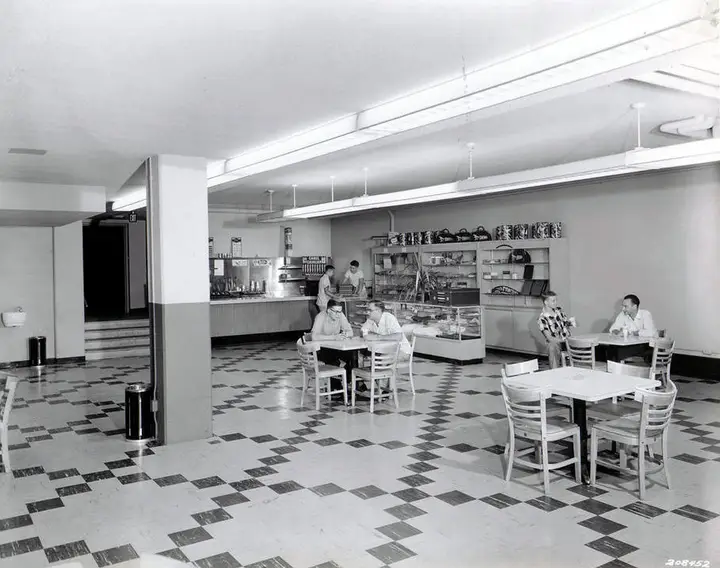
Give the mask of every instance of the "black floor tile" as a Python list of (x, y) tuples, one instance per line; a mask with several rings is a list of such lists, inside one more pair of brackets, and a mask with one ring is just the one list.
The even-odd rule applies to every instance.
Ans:
[(217, 476), (212, 476), (210, 477), (202, 478), (190, 482), (199, 489), (205, 489), (218, 486), (226, 484), (224, 483), (226, 482)]
[[(190, 515), (199, 525), (204, 526), (228, 520), (234, 518), (222, 508), (215, 509)], [(243, 496), (239, 492), (234, 495)]]
[(455, 490), (449, 492), (438, 495), (435, 497), (453, 506), (461, 505), (475, 500), (474, 498), (462, 492)]
[(345, 492), (345, 490), (337, 485), (333, 483), (330, 483), (318, 486), (309, 489), (318, 495), (324, 497), (334, 495), (340, 493)]
[(250, 501), (246, 496), (239, 492), (232, 493), (212, 498), (212, 499), (219, 507), (226, 508), (235, 505), (243, 503)]
[(502, 509), (521, 503), (521, 501), (501, 493), (496, 494), (492, 495), (481, 498), (480, 500), (487, 504), (499, 509)]
[(386, 564), (390, 564), (413, 557), (417, 554), (401, 544), (397, 542), (392, 542), (367, 550), (368, 553)]
[(56, 488), (56, 491), (59, 497), (66, 497), (70, 496), (84, 493), (92, 491), (90, 487), (87, 483), (79, 484)]
[(188, 482), (187, 478), (180, 474), (176, 474), (155, 479), (154, 480), (157, 485), (161, 487), (166, 487)]
[(182, 531), (181, 531), (168, 535), (176, 546), (181, 547), (212, 539), (212, 537), (203, 527), (198, 527)]
[(373, 485), (371, 485), (351, 490), (349, 492), (365, 500), (381, 496), (388, 493), (379, 488)]
[(99, 568), (104, 568), (104, 567), (132, 560), (138, 558), (138, 555), (135, 550), (129, 543), (125, 545), (108, 549), (94, 553), (92, 555)]
[(718, 517), (718, 514), (699, 508), (689, 505), (673, 510), (672, 512), (678, 515), (703, 523)]
[(228, 552), (223, 552), (223, 553), (195, 561), (195, 565), (199, 568), (240, 568), (241, 564)]
[(585, 499), (587, 500), (580, 501), (573, 504), (573, 506), (583, 510), (590, 513), (597, 515), (601, 515), (606, 513), (615, 509), (616, 507), (610, 505), (595, 499)]
[(267, 486), (274, 491), (279, 494), (284, 494), (300, 490), (305, 488), (303, 486), (294, 481), (288, 481), (269, 485)]
[(59, 498), (54, 498), (30, 503), (26, 504), (28, 511), (32, 514), (54, 509), (57, 508), (64, 507), (63, 501)]
[(414, 487), (412, 488), (402, 490), (392, 493), (394, 496), (408, 503), (415, 502), (429, 497), (431, 496), (427, 493)]
[(595, 516), (578, 523), (578, 524), (584, 527), (604, 535), (609, 535), (625, 528), (626, 526), (601, 516)]
[(44, 551), (49, 563), (53, 563), (67, 560), (81, 556), (89, 555), (90, 551), (84, 540), (74, 542), (60, 545), (44, 549)]
[(0, 559), (7, 558), (41, 550), (43, 549), (40, 539), (36, 537), (29, 538), (0, 544)]
[(604, 537), (586, 544), (590, 548), (614, 558), (619, 558), (636, 551), (638, 548), (609, 536), (604, 536)]

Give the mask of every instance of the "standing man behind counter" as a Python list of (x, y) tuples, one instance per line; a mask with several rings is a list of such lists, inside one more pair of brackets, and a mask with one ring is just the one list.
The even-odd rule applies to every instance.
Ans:
[(364, 298), (366, 294), (364, 273), (359, 267), (359, 262), (355, 260), (350, 262), (349, 270), (345, 274), (343, 283), (349, 282), (353, 287), (353, 294)]
[(326, 310), (329, 299), (338, 300), (342, 298), (334, 292), (332, 281), (335, 271), (335, 267), (332, 265), (326, 265), (324, 274), (319, 281), (318, 290), (318, 294), (316, 302), (318, 309), (322, 312)]

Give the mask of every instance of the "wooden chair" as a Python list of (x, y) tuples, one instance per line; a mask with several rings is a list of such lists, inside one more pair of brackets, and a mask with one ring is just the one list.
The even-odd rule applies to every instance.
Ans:
[[(637, 389), (635, 397), (642, 405), (640, 414), (600, 423), (593, 426), (591, 432), (591, 485), (595, 486), (597, 464), (610, 468), (635, 473), (638, 477), (640, 500), (645, 498), (645, 476), (663, 470), (666, 480), (668, 489), (670, 489), (670, 477), (667, 465), (668, 457), (668, 430), (677, 393), (677, 389), (672, 381), (668, 381), (669, 391), (662, 392), (641, 388)], [(598, 443), (600, 438), (610, 440), (629, 447), (637, 447), (637, 471), (609, 461), (598, 459)], [(646, 450), (659, 440), (662, 442), (662, 463), (655, 468), (647, 469), (645, 459)]]
[[(539, 369), (539, 364), (537, 359), (533, 359), (527, 361), (511, 364), (505, 363), (501, 369), (501, 375), (503, 380), (514, 377), (537, 372)], [(547, 411), (549, 416), (553, 416), (566, 413), (569, 408), (569, 418), (572, 423), (573, 419), (573, 406), (571, 400), (564, 398), (557, 399), (553, 398), (548, 398), (546, 402)]]
[[(529, 468), (542, 470), (545, 494), (549, 495), (549, 471), (575, 464), (575, 477), (577, 483), (581, 483), (580, 440), (580, 431), (578, 426), (560, 419), (548, 418), (546, 408), (546, 395), (542, 389), (524, 389), (510, 386), (503, 379), (501, 386), (508, 418), (509, 430), (509, 439), (505, 449), (506, 465), (505, 481), (510, 481), (514, 462)], [(548, 443), (572, 437), (574, 453), (573, 457), (564, 461), (551, 464), (549, 462)], [(534, 447), (515, 451), (515, 437), (540, 443), (541, 453), (539, 462), (533, 462), (522, 459), (522, 457), (535, 451)]]
[[(303, 381), (301, 399), (301, 406), (304, 406), (304, 396), (311, 378), (315, 378), (315, 388), (316, 410), (320, 410), (320, 396), (327, 396), (329, 401), (332, 395), (342, 393), (344, 396), (344, 401), (347, 406), (347, 379), (345, 369), (324, 364), (319, 362), (317, 356), (320, 346), (316, 344), (303, 344), (302, 340), (298, 340), (297, 345), (298, 354), (302, 365), (303, 377)], [(343, 385), (342, 390), (332, 390), (330, 378), (341, 378)], [(326, 384), (322, 384), (324, 380)]]
[(411, 351), (408, 359), (398, 359), (396, 367), (396, 371), (404, 371), (406, 368), (408, 371), (408, 380), (410, 384), (412, 394), (415, 396), (415, 390), (413, 374), (413, 365), (414, 353), (416, 341), (416, 337), (414, 333), (410, 339)]
[(594, 369), (596, 364), (595, 348), (598, 344), (597, 340), (593, 339), (584, 339), (568, 337), (565, 342), (568, 359), (570, 366)]
[(3, 391), (0, 394), (0, 443), (4, 472), (7, 474), (11, 473), (10, 462), (8, 436), (9, 418), (12, 408), (18, 381), (17, 376), (5, 375), (5, 383)]
[(356, 383), (361, 380), (370, 382), (370, 412), (373, 413), (375, 400), (385, 396), (381, 393), (376, 394), (376, 381), (387, 380), (393, 395), (396, 408), (399, 408), (396, 380), (396, 365), (400, 346), (399, 342), (379, 342), (370, 344), (371, 360), (369, 368), (354, 368), (351, 373), (351, 405), (355, 407), (356, 393)]
[(649, 344), (653, 349), (652, 361), (650, 367), (650, 377), (658, 379), (658, 375), (663, 385), (667, 386), (670, 381), (670, 370), (675, 344), (674, 340), (667, 338), (656, 338)]

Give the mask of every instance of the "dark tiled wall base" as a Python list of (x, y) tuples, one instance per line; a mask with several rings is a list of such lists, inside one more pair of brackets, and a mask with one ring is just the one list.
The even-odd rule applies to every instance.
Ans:
[[(86, 359), (85, 356), (79, 356), (77, 357), (55, 358), (48, 358), (46, 362), (49, 365), (62, 364), (85, 363)], [(21, 361), (0, 362), (0, 369), (7, 369), (19, 367), (24, 368), (30, 366), (30, 360), (23, 360)]]

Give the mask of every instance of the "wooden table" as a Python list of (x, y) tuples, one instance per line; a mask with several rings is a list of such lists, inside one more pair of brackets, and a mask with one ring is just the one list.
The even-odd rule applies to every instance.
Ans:
[(587, 483), (589, 479), (589, 471), (587, 455), (587, 427), (586, 402), (597, 402), (615, 397), (634, 393), (638, 387), (652, 388), (660, 385), (660, 381), (617, 374), (613, 374), (603, 371), (572, 367), (561, 367), (555, 369), (514, 377), (507, 379), (508, 384), (533, 389), (542, 389), (556, 396), (567, 397), (573, 399), (574, 420), (580, 429), (581, 443), (581, 459), (583, 474), (583, 482)]

